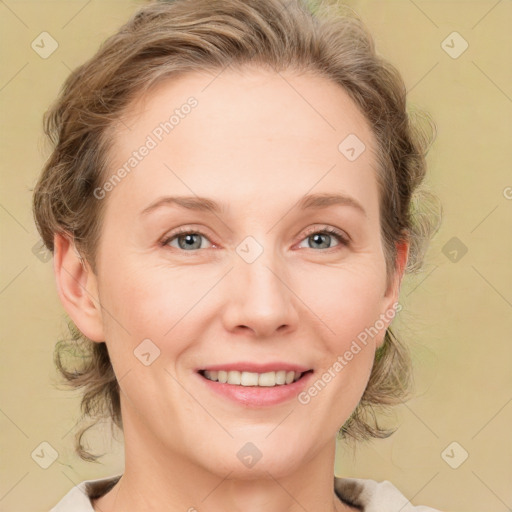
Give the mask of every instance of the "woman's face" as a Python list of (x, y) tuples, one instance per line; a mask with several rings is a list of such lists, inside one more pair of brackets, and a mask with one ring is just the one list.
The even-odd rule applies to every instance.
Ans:
[[(310, 74), (278, 73), (247, 67), (244, 72), (226, 70), (216, 75), (191, 74), (162, 82), (143, 101), (137, 103), (116, 130), (108, 176), (110, 184), (95, 192), (99, 201), (107, 201), (97, 259), (97, 292), (102, 307), (100, 322), (120, 387), (127, 456), (168, 458), (170, 452), (217, 474), (269, 472), (276, 477), (332, 448), (336, 432), (353, 412), (367, 384), (375, 354), (394, 313), (398, 284), (386, 290), (386, 266), (381, 240), (374, 137), (363, 116), (339, 85)], [(275, 384), (274, 375), (253, 375), (275, 371), (280, 383), (294, 367), (298, 373), (313, 370), (292, 384)], [(236, 385), (237, 373), (222, 373), (230, 369), (238, 370), (243, 381), (260, 387)], [(228, 383), (212, 382), (198, 371), (211, 370), (210, 378), (230, 378)], [(342, 199), (318, 201), (318, 197), (338, 195)]]

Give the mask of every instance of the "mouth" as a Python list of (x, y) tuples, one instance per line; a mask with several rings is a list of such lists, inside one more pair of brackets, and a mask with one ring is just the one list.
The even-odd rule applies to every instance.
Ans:
[(285, 370), (270, 371), (262, 373), (251, 372), (247, 371), (225, 370), (199, 370), (198, 373), (204, 378), (213, 382), (218, 382), (222, 384), (229, 384), (234, 386), (249, 387), (271, 387), (288, 386), (302, 379), (308, 374), (313, 373), (312, 369), (301, 372), (297, 371)]

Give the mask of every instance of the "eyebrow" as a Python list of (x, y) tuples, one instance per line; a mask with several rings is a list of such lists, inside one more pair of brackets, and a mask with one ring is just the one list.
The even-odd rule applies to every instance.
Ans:
[(366, 212), (363, 206), (353, 197), (343, 194), (310, 194), (312, 195), (305, 196), (295, 205), (300, 209), (320, 209), (329, 207), (333, 205), (349, 206), (357, 210), (365, 216), (366, 216)]
[[(155, 210), (163, 206), (177, 206), (186, 209), (196, 211), (203, 211), (216, 214), (221, 213), (225, 211), (225, 205), (222, 205), (211, 199), (197, 196), (166, 196), (158, 199), (143, 210), (140, 215), (146, 215)], [(295, 207), (302, 210), (315, 209), (323, 209), (335, 205), (348, 206), (357, 210), (366, 217), (366, 212), (362, 205), (353, 197), (343, 194), (325, 194), (311, 194), (303, 197), (296, 203)]]

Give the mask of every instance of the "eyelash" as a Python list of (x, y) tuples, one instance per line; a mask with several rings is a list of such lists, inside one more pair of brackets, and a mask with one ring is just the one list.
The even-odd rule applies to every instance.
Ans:
[[(349, 238), (342, 232), (334, 228), (326, 226), (322, 229), (312, 228), (306, 232), (301, 240), (302, 241), (315, 234), (326, 234), (334, 236), (340, 245), (326, 249), (323, 249), (319, 252), (328, 252), (339, 249), (340, 247), (349, 246), (350, 242)], [(179, 228), (178, 230), (165, 237), (160, 243), (162, 247), (168, 246), (169, 243), (176, 238), (190, 234), (197, 234), (209, 240), (208, 235), (207, 235), (199, 229), (195, 229)], [(184, 253), (188, 252), (195, 253), (198, 249), (191, 251), (179, 251)]]

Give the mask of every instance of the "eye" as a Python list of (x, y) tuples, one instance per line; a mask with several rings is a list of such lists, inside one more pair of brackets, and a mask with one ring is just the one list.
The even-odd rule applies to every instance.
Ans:
[(346, 246), (350, 244), (347, 236), (341, 231), (327, 226), (323, 229), (318, 231), (318, 228), (314, 228), (308, 231), (304, 240), (312, 239), (312, 242), (308, 243), (308, 248), (331, 249), (330, 242), (334, 239), (339, 243), (335, 246)]
[[(164, 246), (169, 246), (186, 251), (193, 250), (201, 249), (203, 244), (201, 242), (201, 237), (208, 240), (205, 234), (198, 230), (188, 230), (181, 227), (178, 231), (173, 233), (160, 242)], [(178, 245), (178, 247), (170, 243), (176, 241)]]
[[(161, 242), (161, 246), (170, 246), (183, 251), (188, 252), (208, 248), (203, 246), (202, 239), (205, 239), (213, 246), (205, 233), (197, 229), (192, 229), (181, 228), (165, 237)], [(327, 226), (322, 229), (313, 228), (306, 232), (306, 237), (302, 240), (312, 239), (313, 241), (308, 244), (308, 248), (331, 249), (338, 246), (349, 246), (349, 238), (341, 231), (331, 227)], [(331, 247), (331, 243), (333, 239), (337, 241), (337, 245)], [(177, 246), (172, 244), (176, 242)]]

